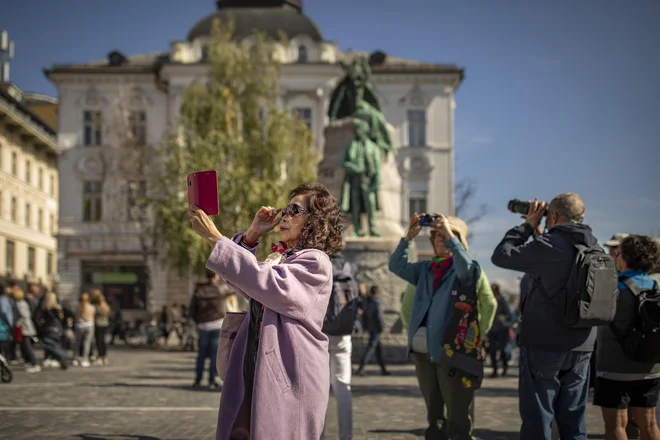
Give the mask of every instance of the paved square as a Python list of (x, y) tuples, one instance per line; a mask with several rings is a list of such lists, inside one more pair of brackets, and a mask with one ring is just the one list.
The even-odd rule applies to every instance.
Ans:
[[(213, 440), (220, 392), (192, 390), (194, 355), (189, 353), (123, 349), (110, 351), (110, 365), (105, 367), (71, 368), (67, 371), (49, 369), (33, 374), (27, 374), (19, 367), (14, 367), (15, 377), (11, 384), (0, 384), (0, 439), (21, 440), (62, 439), (97, 440)], [(413, 365), (391, 366), (392, 376), (381, 377), (374, 366), (366, 377), (355, 377), (353, 381), (354, 405), (354, 431), (356, 440), (379, 439), (421, 439), (426, 424), (424, 405), (418, 390)], [(513, 440), (518, 438), (517, 379), (512, 377), (486, 381), (476, 400), (476, 435), (483, 440)], [(590, 438), (602, 438), (603, 431), (598, 408), (589, 407)], [(328, 440), (337, 437), (335, 400), (331, 398), (328, 415), (327, 428)]]

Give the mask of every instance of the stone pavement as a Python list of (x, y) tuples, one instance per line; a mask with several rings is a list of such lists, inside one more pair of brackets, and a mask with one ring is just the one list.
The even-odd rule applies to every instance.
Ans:
[[(202, 440), (213, 439), (220, 393), (206, 390), (197, 391), (190, 388), (193, 377), (194, 354), (188, 353), (155, 351), (118, 348), (110, 351), (110, 366), (84, 369), (73, 367), (66, 371), (51, 369), (30, 375), (14, 366), (15, 378), (11, 384), (0, 384), (0, 439), (19, 440), (63, 439), (94, 440)], [(355, 377), (353, 382), (355, 439), (422, 439), (425, 426), (425, 410), (411, 365), (391, 366), (392, 376), (377, 376), (375, 366), (366, 377)], [(476, 401), (476, 436), (484, 440), (517, 440), (519, 423), (515, 378), (487, 380)], [(598, 408), (589, 407), (590, 438), (604, 438)], [(336, 438), (336, 404), (331, 398), (327, 423), (328, 439)]]

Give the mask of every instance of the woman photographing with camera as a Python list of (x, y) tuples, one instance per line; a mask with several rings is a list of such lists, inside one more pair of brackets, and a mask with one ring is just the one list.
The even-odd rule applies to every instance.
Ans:
[[(265, 439), (318, 439), (322, 434), (329, 392), (329, 370), (328, 339), (321, 331), (332, 287), (332, 267), (328, 256), (341, 248), (341, 224), (337, 200), (321, 184), (303, 184), (291, 191), (289, 205), (283, 209), (261, 207), (247, 232), (237, 234), (231, 239), (222, 235), (208, 216), (195, 206), (190, 211), (190, 219), (194, 230), (214, 248), (206, 264), (251, 301), (249, 311), (236, 336), (230, 355), (221, 398), (216, 439), (220, 440)], [(273, 253), (269, 258), (270, 262), (258, 262), (255, 255), (260, 238), (278, 226), (282, 241), (273, 245)]]

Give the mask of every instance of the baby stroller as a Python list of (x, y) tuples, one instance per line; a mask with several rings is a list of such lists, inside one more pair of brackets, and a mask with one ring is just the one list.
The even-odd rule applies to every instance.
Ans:
[(4, 383), (8, 383), (12, 381), (13, 377), (13, 375), (8, 362), (6, 358), (0, 352), (0, 380)]

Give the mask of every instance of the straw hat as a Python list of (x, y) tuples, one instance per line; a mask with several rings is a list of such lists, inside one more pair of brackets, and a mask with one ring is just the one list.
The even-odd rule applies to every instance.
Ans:
[[(446, 216), (449, 227), (457, 238), (461, 241), (466, 250), (468, 250), (467, 238), (468, 232), (468, 227), (466, 223), (460, 219), (456, 217), (452, 216)], [(433, 241), (433, 235), (429, 238)]]

